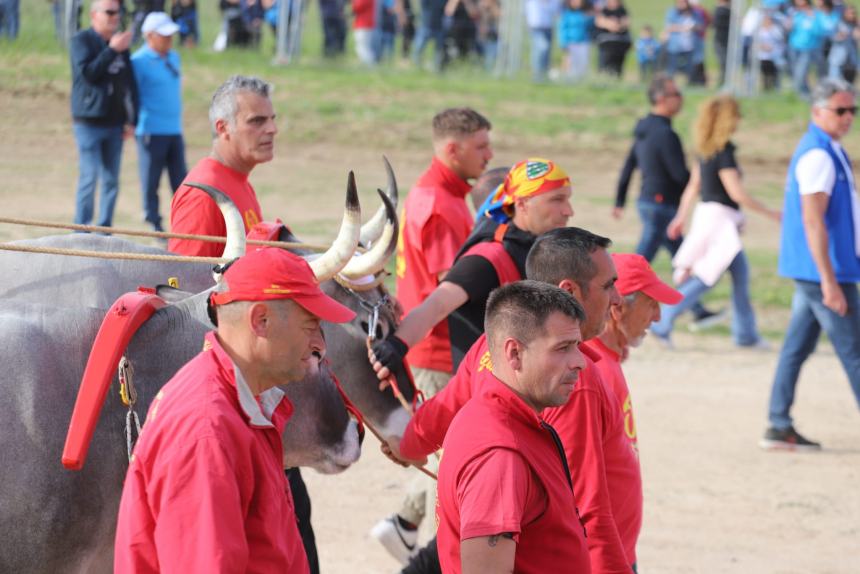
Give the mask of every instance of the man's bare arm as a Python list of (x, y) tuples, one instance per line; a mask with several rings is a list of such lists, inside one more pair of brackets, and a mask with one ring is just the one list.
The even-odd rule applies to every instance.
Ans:
[(472, 538), (462, 541), (460, 545), (461, 563), (461, 570), (463, 574), (510, 574), (514, 572), (516, 544), (511, 533), (501, 533), (503, 534)]

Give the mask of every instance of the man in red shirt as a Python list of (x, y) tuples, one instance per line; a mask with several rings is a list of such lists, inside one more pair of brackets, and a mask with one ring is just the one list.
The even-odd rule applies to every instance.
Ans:
[[(216, 90), (210, 105), (209, 116), (213, 137), (211, 156), (202, 159), (187, 175), (184, 181), (211, 185), (225, 193), (235, 204), (242, 216), (246, 232), (263, 218), (255, 191), (248, 181), (248, 176), (255, 166), (272, 160), (274, 153), (274, 138), (278, 131), (270, 95), (271, 86), (257, 77), (232, 76)], [(217, 204), (203, 191), (182, 185), (174, 195), (171, 206), (171, 229), (172, 233), (219, 236), (226, 237), (226, 225)], [(178, 254), (217, 257), (222, 253), (224, 244), (182, 239), (170, 239), (167, 250)]]
[(563, 573), (589, 574), (590, 570), (584, 530), (577, 514), (570, 473), (559, 436), (541, 417), (542, 410), (566, 403), (585, 363), (579, 348), (581, 338), (580, 327), (585, 318), (582, 307), (566, 291), (543, 283), (524, 281), (502, 286), (489, 297), (486, 313), (487, 340), (494, 371), (481, 390), (454, 418), (444, 443), (444, 454), (440, 462), (438, 486), (438, 551), (442, 569), (446, 573), (474, 572)]
[[(400, 218), (400, 232), (396, 261), (397, 297), (406, 315), (418, 307), (443, 279), (453, 263), (456, 255), (472, 230), (473, 220), (465, 199), (471, 188), (469, 180), (480, 177), (493, 155), (489, 139), (490, 123), (483, 115), (469, 108), (450, 108), (436, 114), (432, 123), (434, 155), (430, 165), (407, 196)], [(397, 560), (404, 564), (414, 552), (418, 526), (425, 515), (427, 482), (417, 479), (410, 487), (401, 509), (397, 513), (380, 521), (371, 532)], [(413, 345), (408, 355), (417, 386), (429, 397), (442, 388), (453, 372), (448, 326), (444, 321), (435, 326), (422, 341), (410, 341)], [(398, 338), (392, 337), (389, 343), (398, 346), (404, 356), (408, 347)]]
[[(587, 530), (589, 550), (593, 572), (631, 572), (636, 556), (627, 550), (634, 548), (641, 524), (642, 499), (639, 463), (624, 430), (624, 421), (614, 393), (602, 379), (595, 365), (600, 356), (591, 348), (591, 340), (602, 332), (611, 307), (622, 302), (615, 287), (616, 273), (612, 259), (607, 251), (609, 240), (578, 228), (561, 228), (547, 232), (537, 239), (525, 263), (528, 278), (556, 285), (568, 291), (581, 302), (587, 317), (581, 326), (586, 364), (569, 401), (563, 406), (545, 411), (544, 418), (556, 427), (561, 437), (572, 473), (577, 503)], [(486, 337), (481, 337), (466, 355), (457, 373), (444, 390), (420, 407), (410, 422), (402, 439), (392, 438), (386, 448), (398, 459), (414, 461), (439, 448), (454, 416), (471, 397), (479, 393), (494, 370), (494, 364), (488, 352)]]
[(601, 357), (595, 364), (603, 379), (616, 395), (624, 421), (624, 429), (633, 450), (638, 455), (638, 442), (630, 392), (620, 363), (628, 357), (630, 348), (638, 347), (643, 340), (651, 323), (660, 320), (660, 304), (672, 305), (680, 302), (683, 297), (679, 292), (662, 281), (654, 272), (645, 258), (637, 254), (614, 254), (612, 256), (618, 275), (616, 287), (622, 299), (621, 303), (610, 308), (610, 316), (602, 333), (596, 338), (589, 342), (590, 348)]
[(210, 303), (217, 315), (217, 331), (207, 335), (203, 351), (186, 365), (158, 393), (151, 406), (126, 476), (119, 512), (115, 550), (115, 572), (242, 572), (307, 574), (309, 567), (297, 526), (289, 485), (283, 471), (281, 434), (292, 413), (292, 405), (277, 386), (303, 379), (316, 352), (325, 351), (319, 321), (346, 322), (355, 314), (321, 292), (309, 264), (299, 257), (278, 248), (264, 248), (243, 256), (225, 272), (227, 290), (210, 295)]

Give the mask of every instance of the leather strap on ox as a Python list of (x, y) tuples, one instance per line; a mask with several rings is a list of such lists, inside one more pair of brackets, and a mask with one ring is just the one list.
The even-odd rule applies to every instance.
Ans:
[(152, 316), (155, 311), (165, 306), (166, 302), (155, 294), (155, 290), (141, 287), (137, 292), (124, 294), (111, 306), (104, 319), (95, 340), (87, 363), (70, 422), (62, 457), (62, 463), (65, 468), (72, 470), (79, 470), (83, 467), (100, 412), (120, 360), (137, 329)]

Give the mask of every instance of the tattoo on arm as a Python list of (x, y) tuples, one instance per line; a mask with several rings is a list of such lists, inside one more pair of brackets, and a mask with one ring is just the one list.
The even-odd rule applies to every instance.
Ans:
[(513, 539), (513, 533), (502, 533), (497, 535), (492, 535), (488, 537), (488, 546), (492, 547), (496, 547), (500, 538)]

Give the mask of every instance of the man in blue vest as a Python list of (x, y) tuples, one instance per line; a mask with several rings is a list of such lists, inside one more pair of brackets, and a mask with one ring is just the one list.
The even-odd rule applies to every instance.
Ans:
[(808, 130), (801, 139), (792, 158), (787, 178), (778, 273), (795, 281), (792, 313), (774, 378), (769, 407), (769, 427), (759, 445), (765, 449), (819, 450), (821, 445), (803, 437), (793, 427), (790, 411), (801, 366), (814, 350), (822, 329), (828, 335), (848, 377), (856, 399), (860, 405), (860, 299), (856, 283), (860, 280), (860, 208), (849, 158), (838, 141), (850, 131), (857, 110), (853, 86), (841, 79), (827, 79), (820, 82), (812, 93), (812, 117)]

